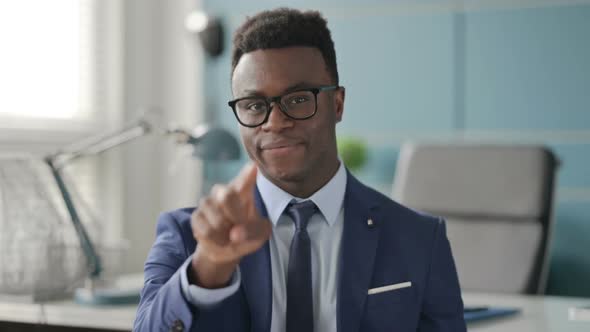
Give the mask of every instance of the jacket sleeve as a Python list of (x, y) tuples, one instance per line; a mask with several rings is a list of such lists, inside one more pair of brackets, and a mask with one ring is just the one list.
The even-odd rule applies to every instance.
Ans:
[(134, 324), (134, 331), (190, 331), (194, 316), (198, 314), (198, 310), (187, 301), (182, 292), (180, 278), (181, 270), (180, 268), (188, 257), (185, 250), (180, 227), (172, 215), (167, 212), (160, 216), (157, 226), (155, 242), (148, 255), (144, 268), (144, 286), (141, 293), (141, 298)]
[(444, 220), (440, 219), (435, 229), (429, 270), (418, 331), (423, 332), (461, 332), (466, 331), (466, 327), (463, 314), (463, 304), (459, 282), (449, 242), (446, 235), (446, 228)]
[(182, 288), (181, 275), (187, 272), (181, 268), (185, 262), (195, 250), (195, 243), (192, 239), (192, 234), (186, 235), (191, 230), (187, 220), (177, 220), (171, 212), (161, 215), (157, 223), (156, 240), (149, 253), (144, 268), (144, 286), (141, 293), (141, 297), (134, 324), (134, 331), (148, 332), (155, 331), (184, 331), (213, 332), (230, 331), (234, 332), (249, 331), (250, 319), (248, 306), (241, 288), (233, 294), (225, 298), (216, 306), (198, 307), (191, 304)]

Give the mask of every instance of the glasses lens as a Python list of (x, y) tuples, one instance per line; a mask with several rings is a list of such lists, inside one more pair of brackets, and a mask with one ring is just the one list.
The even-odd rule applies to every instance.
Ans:
[(268, 107), (264, 99), (256, 98), (251, 98), (247, 99), (243, 99), (237, 102), (235, 106), (235, 109), (238, 117), (241, 122), (246, 125), (257, 125), (263, 122), (266, 116), (267, 110), (268, 112)]
[(316, 105), (315, 94), (310, 91), (300, 91), (285, 95), (281, 100), (281, 103), (284, 109), (292, 118), (299, 119), (303, 119), (307, 118), (311, 116), (315, 113), (316, 109)]

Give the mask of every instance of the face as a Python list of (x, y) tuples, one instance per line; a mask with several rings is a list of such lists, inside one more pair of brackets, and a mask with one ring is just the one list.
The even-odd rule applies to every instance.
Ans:
[[(267, 178), (280, 187), (293, 194), (310, 194), (326, 183), (335, 173), (339, 165), (336, 146), (335, 125), (342, 119), (344, 98), (344, 89), (320, 92), (317, 96), (317, 113), (307, 120), (296, 120), (289, 118), (279, 110), (279, 106), (274, 103), (268, 121), (262, 125), (254, 128), (240, 126), (241, 139), (251, 159), (256, 162), (259, 169)], [(259, 50), (244, 54), (236, 65), (232, 79), (232, 89), (235, 98), (253, 96), (272, 97), (282, 95), (298, 88), (309, 88), (334, 84), (327, 70), (321, 53), (318, 49), (309, 47), (288, 47), (284, 48)]]

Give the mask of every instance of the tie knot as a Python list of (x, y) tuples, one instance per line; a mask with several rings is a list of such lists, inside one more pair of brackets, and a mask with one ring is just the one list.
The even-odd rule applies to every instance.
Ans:
[(317, 211), (317, 207), (313, 201), (308, 200), (303, 202), (295, 203), (290, 203), (287, 208), (287, 213), (293, 220), (296, 226), (296, 230), (306, 230), (308, 222), (311, 216)]

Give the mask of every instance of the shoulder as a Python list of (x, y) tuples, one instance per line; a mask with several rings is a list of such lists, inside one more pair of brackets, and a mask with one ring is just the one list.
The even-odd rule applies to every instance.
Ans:
[(378, 191), (365, 185), (352, 176), (349, 176), (350, 185), (348, 189), (356, 192), (355, 196), (362, 200), (362, 204), (368, 206), (371, 212), (384, 228), (393, 230), (397, 233), (412, 237), (419, 236), (428, 236), (432, 237), (436, 231), (444, 227), (444, 220), (440, 217), (431, 215), (427, 213), (407, 207)]
[(360, 205), (365, 206), (372, 210), (380, 211), (393, 219), (409, 223), (419, 223), (434, 226), (441, 222), (441, 218), (429, 214), (403, 205), (380, 192), (364, 184), (349, 173), (347, 180), (347, 194), (354, 201)]
[(185, 228), (186, 226), (190, 226), (190, 221), (191, 215), (196, 208), (197, 207), (189, 207), (173, 210), (167, 211), (160, 214), (158, 218), (158, 229), (162, 227), (176, 227)]
[(191, 223), (191, 215), (196, 208), (194, 206), (189, 208), (185, 208), (173, 210), (161, 213), (158, 219), (156, 230), (156, 243), (168, 243), (173, 246), (178, 246), (182, 244), (187, 252), (194, 250), (194, 246), (196, 245), (192, 232)]

